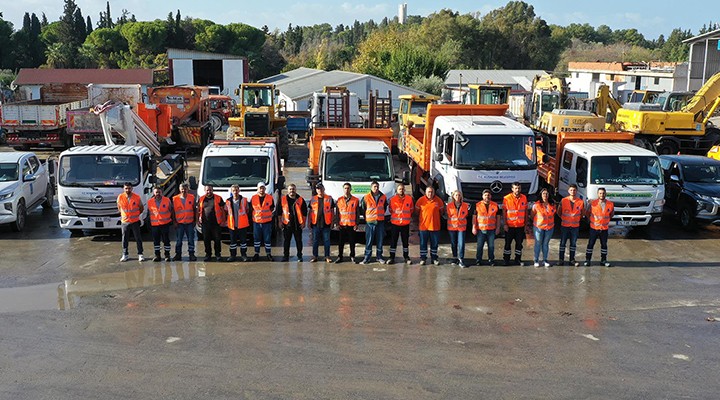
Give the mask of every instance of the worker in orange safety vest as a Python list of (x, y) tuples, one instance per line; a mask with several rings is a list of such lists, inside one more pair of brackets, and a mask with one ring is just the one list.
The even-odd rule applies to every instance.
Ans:
[(498, 204), (492, 200), (492, 192), (488, 189), (484, 189), (482, 195), (482, 200), (477, 203), (475, 207), (475, 212), (473, 216), (473, 234), (477, 235), (476, 265), (482, 265), (482, 254), (484, 245), (487, 241), (488, 247), (488, 262), (490, 266), (495, 266), (494, 253), (494, 243), (496, 235), (499, 231), (500, 226), (497, 222), (497, 216), (499, 209)]
[(414, 202), (411, 196), (405, 194), (405, 187), (402, 183), (397, 185), (396, 194), (390, 198), (388, 208), (390, 217), (391, 231), (390, 255), (387, 264), (394, 264), (395, 260), (397, 242), (399, 237), (402, 242), (402, 246), (403, 257), (406, 264), (411, 264), (411, 260), (409, 256), (409, 227), (414, 209)]
[(162, 189), (158, 186), (153, 187), (153, 197), (149, 199), (147, 204), (151, 227), (151, 233), (153, 238), (154, 254), (153, 262), (161, 262), (161, 240), (163, 246), (165, 261), (171, 262), (170, 251), (170, 226), (172, 222), (172, 203), (170, 199), (162, 194)]
[(132, 233), (136, 243), (138, 255), (138, 260), (141, 262), (145, 260), (143, 253), (143, 245), (140, 230), (140, 219), (141, 215), (144, 210), (142, 200), (139, 195), (133, 193), (133, 185), (128, 182), (123, 185), (124, 192), (119, 195), (117, 199), (117, 206), (121, 216), (122, 249), (123, 253), (120, 261), (124, 262), (129, 260), (128, 243), (129, 245), (129, 233)]
[[(214, 193), (212, 185), (205, 185), (205, 195), (200, 197), (198, 207), (198, 221), (202, 229), (205, 251), (204, 262), (213, 261), (222, 261), (221, 254), (221, 228), (226, 222), (225, 202), (220, 196)], [(215, 258), (211, 257), (213, 248), (215, 252)]]
[(248, 261), (247, 254), (247, 233), (249, 226), (249, 205), (247, 199), (240, 194), (240, 188), (238, 184), (233, 184), (230, 189), (231, 195), (225, 202), (227, 221), (227, 225), (230, 236), (230, 244), (229, 248), (230, 256), (227, 261), (232, 262), (236, 261), (237, 257), (237, 248), (239, 244), (241, 254), (240, 260), (244, 262)]
[(273, 261), (271, 244), (272, 235), (273, 219), (275, 207), (274, 201), (272, 195), (266, 193), (266, 187), (264, 182), (258, 182), (257, 187), (257, 193), (251, 197), (251, 211), (253, 226), (253, 231), (254, 247), (255, 253), (253, 257), (253, 261), (259, 261), (260, 246), (264, 246), (268, 261)]
[(187, 237), (188, 243), (189, 261), (196, 261), (195, 250), (195, 231), (196, 215), (197, 211), (195, 201), (195, 197), (189, 191), (189, 184), (183, 183), (180, 187), (180, 193), (173, 197), (173, 213), (175, 221), (176, 235), (176, 240), (174, 261), (182, 261), (182, 246), (183, 238)]
[(567, 241), (570, 240), (569, 253), (569, 259), (570, 265), (579, 266), (579, 262), (577, 262), (575, 257), (581, 219), (585, 211), (585, 202), (577, 196), (578, 189), (576, 184), (570, 184), (568, 188), (568, 195), (562, 199), (558, 208), (557, 212), (561, 220), (561, 225), (560, 227), (561, 235), (559, 246), (559, 258), (558, 265), (563, 267)]
[(608, 232), (611, 219), (614, 215), (614, 203), (606, 199), (606, 189), (601, 187), (597, 192), (597, 199), (590, 202), (587, 207), (586, 212), (590, 227), (589, 232), (589, 237), (586, 252), (586, 257), (585, 266), (590, 266), (593, 252), (593, 248), (597, 239), (600, 238), (601, 250), (601, 264), (607, 267), (612, 267), (607, 259), (608, 251)]
[(525, 228), (528, 210), (527, 207), (527, 199), (525, 195), (521, 193), (521, 184), (518, 182), (514, 182), (511, 187), (512, 192), (503, 198), (503, 208), (505, 239), (505, 243), (503, 255), (504, 259), (504, 263), (507, 267), (510, 263), (512, 242), (515, 242), (514, 260), (517, 265), (523, 266), (522, 257), (523, 241), (525, 237)]
[(356, 263), (355, 255), (356, 237), (356, 233), (358, 229), (359, 213), (359, 199), (352, 195), (352, 185), (348, 182), (343, 183), (343, 195), (336, 200), (336, 212), (338, 219), (339, 238), (338, 251), (338, 257), (334, 263), (341, 263), (345, 260), (343, 256), (345, 244), (349, 243), (349, 254), (351, 263)]
[(297, 192), (297, 186), (292, 182), (288, 187), (288, 194), (281, 197), (281, 207), (276, 210), (279, 218), (279, 225), (283, 233), (283, 256), (282, 261), (285, 262), (289, 261), (290, 242), (294, 238), (296, 246), (296, 254), (298, 261), (302, 262), (303, 252), (302, 231), (306, 224), (308, 211), (307, 204), (301, 196)]

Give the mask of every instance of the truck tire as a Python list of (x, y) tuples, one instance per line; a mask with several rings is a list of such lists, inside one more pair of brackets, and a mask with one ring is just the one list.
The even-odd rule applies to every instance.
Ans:
[(48, 185), (46, 189), (45, 197), (45, 201), (41, 204), (44, 209), (52, 209), (54, 198), (54, 192), (52, 184), (48, 183)]
[(209, 119), (212, 127), (213, 132), (217, 132), (221, 130), (223, 125), (223, 121), (221, 117), (217, 114), (212, 114)]
[(17, 232), (22, 232), (25, 227), (27, 215), (27, 211), (24, 203), (24, 199), (19, 201), (17, 210), (15, 223), (14, 221), (11, 225), (12, 231)]
[(668, 155), (677, 154), (679, 150), (679, 146), (673, 141), (668, 139), (664, 139), (657, 143), (655, 147), (658, 155)]
[(289, 154), (289, 135), (288, 131), (286, 127), (282, 127), (278, 129), (279, 147), (279, 154), (281, 159), (288, 160)]

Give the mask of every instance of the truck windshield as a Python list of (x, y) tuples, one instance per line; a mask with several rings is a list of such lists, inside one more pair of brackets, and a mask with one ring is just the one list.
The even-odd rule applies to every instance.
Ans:
[(593, 184), (620, 184), (627, 185), (631, 184), (642, 185), (657, 185), (662, 184), (662, 175), (659, 161), (657, 157), (651, 156), (598, 156), (592, 157), (590, 171), (590, 179)]
[(208, 185), (216, 187), (229, 187), (235, 183), (242, 187), (255, 186), (259, 182), (268, 183), (269, 168), (270, 160), (267, 156), (214, 156), (210, 157), (206, 157), (203, 164), (202, 185)]
[(541, 112), (551, 112), (555, 109), (560, 108), (560, 98), (559, 94), (555, 93), (544, 93), (541, 97)]
[(392, 179), (392, 175), (390, 154), (386, 153), (350, 153), (330, 152), (326, 154), (324, 179), (334, 181), (369, 181), (373, 180), (384, 181), (388, 181)]
[(534, 136), (524, 135), (465, 135), (464, 138), (468, 141), (464, 145), (456, 143), (454, 158), (456, 168), (479, 169), (506, 169), (530, 170), (536, 168), (535, 141)]
[(101, 187), (121, 187), (126, 181), (136, 187), (140, 182), (140, 165), (139, 158), (134, 156), (99, 154), (87, 154), (85, 155), (69, 155), (61, 157), (59, 173), (59, 185), (64, 186)]
[(424, 102), (412, 102), (410, 110), (410, 114), (419, 115), (425, 115), (427, 111), (427, 107), (428, 103)]
[(17, 163), (0, 163), (0, 182), (6, 182), (15, 181), (19, 179), (18, 168)]
[(272, 93), (271, 89), (267, 88), (245, 88), (243, 95), (244, 95), (243, 102), (245, 106), (255, 107), (272, 105)]
[(720, 183), (720, 168), (716, 165), (691, 165), (685, 164), (682, 168), (684, 179), (689, 182), (704, 183)]

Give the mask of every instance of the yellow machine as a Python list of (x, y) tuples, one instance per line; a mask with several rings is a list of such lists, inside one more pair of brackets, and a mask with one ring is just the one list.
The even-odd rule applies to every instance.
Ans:
[(707, 154), (708, 157), (720, 160), (720, 145), (715, 145), (717, 146), (713, 146)]
[(713, 115), (720, 105), (720, 72), (709, 79), (705, 84), (680, 111), (661, 111), (661, 106), (654, 104), (626, 104), (618, 111), (617, 118), (618, 127), (622, 130), (636, 134), (636, 143), (644, 147), (653, 149), (660, 154), (675, 154), (679, 152), (686, 153), (706, 154), (711, 147), (720, 144), (720, 130), (711, 124), (709, 120)]
[(276, 98), (279, 93), (273, 84), (249, 83), (243, 83), (235, 93), (241, 97), (237, 105), (239, 117), (232, 117), (228, 119), (229, 127), (227, 131), (227, 140), (234, 140), (245, 138), (261, 138), (265, 140), (275, 138), (278, 144), (280, 157), (287, 160), (289, 149), (289, 139), (287, 127), (287, 119), (280, 117), (279, 110), (285, 106), (283, 102), (277, 103)]
[(469, 93), (465, 96), (463, 96), (463, 104), (483, 105), (504, 104), (509, 104), (509, 99), (511, 87), (506, 85), (496, 85), (491, 82), (484, 84), (469, 84)]
[(567, 96), (568, 89), (567, 84), (564, 78), (550, 75), (537, 75), (533, 80), (531, 97), (526, 102), (524, 119), (529, 126), (535, 130), (540, 130), (540, 120), (545, 113), (551, 112), (555, 109), (560, 109), (564, 108), (564, 103)]
[(647, 90), (634, 90), (629, 94), (626, 102), (631, 103), (656, 103), (658, 97), (663, 91)]
[(399, 106), (398, 119), (401, 130), (409, 125), (417, 127), (424, 127), (426, 122), (427, 106), (435, 103), (439, 100), (439, 96), (429, 95), (412, 95), (403, 95), (399, 96), (400, 102)]

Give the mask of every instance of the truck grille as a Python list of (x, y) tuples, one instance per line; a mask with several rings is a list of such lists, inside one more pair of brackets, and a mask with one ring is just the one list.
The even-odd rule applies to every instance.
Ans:
[(615, 201), (614, 204), (616, 214), (629, 215), (642, 215), (647, 213), (651, 205), (651, 202), (619, 202)]
[(118, 211), (116, 203), (111, 198), (109, 202), (96, 202), (88, 200), (72, 199), (66, 197), (67, 204), (71, 207), (74, 208), (78, 216), (83, 217), (119, 217), (120, 215)]
[[(482, 200), (482, 192), (486, 189), (491, 190), (493, 201), (500, 203), (502, 202), (503, 197), (511, 193), (511, 183), (502, 183), (502, 189), (498, 192), (493, 192), (491, 187), (493, 183), (470, 183), (464, 182), (460, 184), (464, 199), (469, 202), (477, 202)], [(530, 184), (525, 182), (522, 186), (523, 189), (527, 189)], [(528, 197), (528, 192), (524, 191), (522, 192)]]
[(246, 137), (260, 137), (269, 136), (269, 121), (268, 114), (264, 113), (249, 113), (245, 115), (245, 133)]

